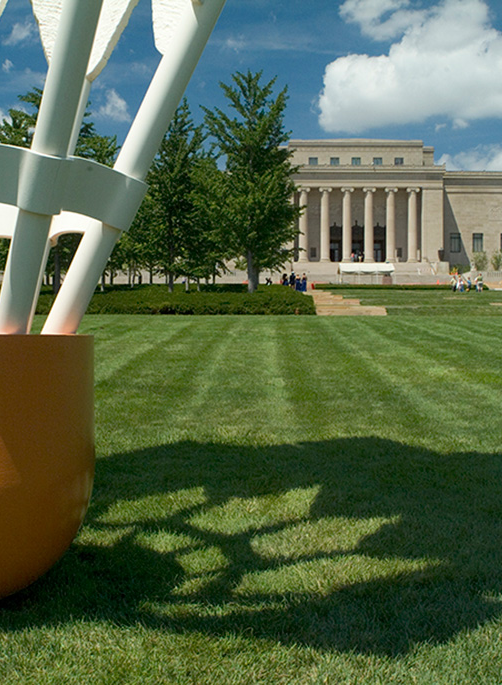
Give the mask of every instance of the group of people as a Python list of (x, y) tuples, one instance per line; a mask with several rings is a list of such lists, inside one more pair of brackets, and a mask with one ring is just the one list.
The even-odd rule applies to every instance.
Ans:
[(300, 275), (293, 272), (292, 271), (290, 275), (284, 273), (281, 280), (282, 285), (290, 287), (295, 290), (301, 292), (307, 292), (307, 278), (304, 272), (300, 278)]
[[(460, 273), (453, 273), (451, 280), (451, 287), (454, 292), (469, 292), (472, 288), (472, 284), (470, 276), (467, 276), (465, 279)], [(474, 280), (474, 285), (476, 292), (481, 292), (483, 289), (483, 277), (481, 273), (479, 273)]]

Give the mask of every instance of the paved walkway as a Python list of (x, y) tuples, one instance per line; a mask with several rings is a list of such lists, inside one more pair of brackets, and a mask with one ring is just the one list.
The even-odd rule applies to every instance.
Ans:
[(340, 295), (336, 295), (327, 290), (314, 290), (308, 291), (313, 297), (317, 315), (334, 316), (384, 316), (388, 314), (384, 306), (361, 306), (359, 299), (345, 299)]

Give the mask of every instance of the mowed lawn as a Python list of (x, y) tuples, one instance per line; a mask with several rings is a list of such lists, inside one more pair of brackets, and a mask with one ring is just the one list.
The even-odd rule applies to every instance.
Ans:
[(94, 495), (83, 529), (66, 555), (48, 574), (26, 590), (0, 603), (0, 679), (1, 683), (158, 684), (338, 683), (501, 684), (502, 678), (502, 458), (501, 453), (502, 307), (499, 315), (482, 316), (460, 307), (455, 314), (375, 317), (242, 316), (210, 317), (88, 316), (80, 332), (95, 335), (97, 472)]

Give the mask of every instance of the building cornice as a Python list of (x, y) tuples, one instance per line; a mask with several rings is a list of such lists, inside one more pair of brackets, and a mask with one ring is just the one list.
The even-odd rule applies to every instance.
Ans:
[(344, 138), (342, 139), (316, 139), (312, 140), (300, 139), (293, 139), (288, 142), (287, 146), (291, 148), (314, 147), (318, 146), (321, 147), (344, 147), (348, 148), (355, 147), (377, 147), (379, 148), (383, 146), (408, 148), (412, 147), (423, 148), (427, 150), (434, 149), (429, 147), (424, 148), (423, 140), (406, 140), (368, 139), (350, 139)]
[(378, 170), (369, 168), (360, 168), (356, 170), (351, 167), (334, 171), (332, 167), (301, 167), (299, 171), (292, 176), (297, 185), (308, 185), (313, 189), (328, 185), (335, 188), (348, 187), (362, 188), (370, 185), (379, 188), (394, 186), (401, 188), (406, 188), (416, 185), (422, 187), (443, 188), (444, 171), (443, 167), (432, 167), (422, 168), (412, 167), (396, 169), (392, 168), (378, 167)]

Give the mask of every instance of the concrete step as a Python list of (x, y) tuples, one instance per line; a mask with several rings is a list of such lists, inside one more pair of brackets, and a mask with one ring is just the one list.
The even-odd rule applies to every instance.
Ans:
[(314, 291), (310, 293), (313, 298), (316, 309), (316, 314), (323, 316), (383, 316), (387, 315), (386, 308), (377, 306), (361, 306), (359, 299), (345, 299), (340, 295), (335, 295), (327, 291)]

